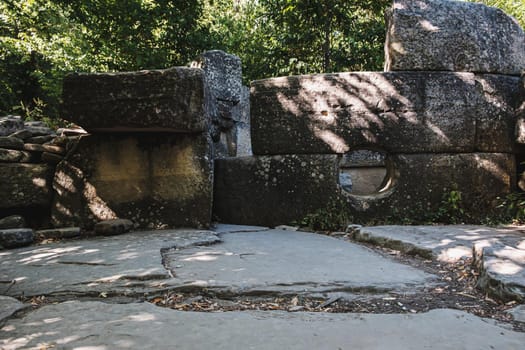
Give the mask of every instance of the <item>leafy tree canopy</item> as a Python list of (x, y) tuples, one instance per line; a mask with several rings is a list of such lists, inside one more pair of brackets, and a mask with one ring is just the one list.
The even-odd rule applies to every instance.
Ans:
[[(0, 114), (16, 112), (35, 117), (40, 114), (57, 116), (63, 75), (72, 71), (121, 71), (160, 68), (187, 64), (201, 52), (210, 49), (221, 49), (241, 56), (245, 81), (280, 75), (342, 71), (381, 70), (383, 65), (383, 43), (385, 34), (383, 13), (392, 0), (131, 0), (1, 0), (0, 5)], [(525, 3), (520, 0), (481, 0), (488, 5), (499, 7), (525, 24)]]

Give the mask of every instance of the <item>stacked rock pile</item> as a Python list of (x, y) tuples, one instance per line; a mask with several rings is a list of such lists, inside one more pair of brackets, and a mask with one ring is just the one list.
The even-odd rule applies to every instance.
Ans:
[(0, 117), (0, 162), (5, 163), (28, 163), (33, 164), (37, 163), (56, 164), (61, 161), (65, 153), (65, 146), (68, 139), (64, 136), (59, 137), (55, 131), (48, 127), (41, 121), (25, 121), (19, 116), (10, 116)]
[(66, 152), (67, 142), (67, 137), (58, 135), (56, 131), (46, 126), (44, 122), (38, 121), (25, 121), (19, 116), (8, 115), (0, 118), (0, 175), (2, 179), (0, 186), (2, 197), (0, 204), (0, 247), (12, 248), (33, 243), (35, 234), (28, 223), (21, 214), (33, 218), (45, 216), (46, 208), (50, 203), (51, 197), (50, 179), (54, 171), (55, 165), (61, 161)]

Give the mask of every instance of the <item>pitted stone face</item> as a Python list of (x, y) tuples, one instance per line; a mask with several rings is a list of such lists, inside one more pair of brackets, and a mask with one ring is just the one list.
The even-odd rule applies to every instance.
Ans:
[(458, 71), (519, 75), (525, 68), (525, 35), (523, 30), (515, 19), (507, 15), (499, 9), (481, 4), (459, 1), (427, 0), (414, 1), (408, 0), (395, 0), (392, 9), (387, 12), (387, 34), (385, 46), (386, 59), (385, 70), (400, 71), (412, 70), (423, 71)]
[(176, 67), (164, 70), (154, 70), (134, 72), (112, 73), (92, 73), (70, 74), (64, 80), (62, 118), (74, 122), (90, 132), (180, 132), (184, 133), (206, 131), (209, 121), (209, 115), (205, 108), (205, 84), (202, 70), (197, 68)]
[(254, 155), (335, 153), (343, 154), (360, 147), (380, 148), (392, 153), (419, 153), (512, 152), (514, 147), (515, 107), (518, 97), (518, 77), (498, 75), (479, 75), (468, 73), (425, 72), (358, 72), (354, 73), (323, 74), (274, 78), (252, 82), (251, 93), (252, 144)]

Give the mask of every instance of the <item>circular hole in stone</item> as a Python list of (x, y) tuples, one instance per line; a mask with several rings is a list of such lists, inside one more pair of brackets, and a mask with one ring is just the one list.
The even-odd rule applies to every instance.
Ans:
[(354, 195), (369, 195), (378, 194), (387, 190), (390, 182), (389, 180), (387, 162), (387, 156), (386, 152), (366, 149), (358, 149), (342, 155), (339, 165), (339, 183), (342, 189), (347, 193)]

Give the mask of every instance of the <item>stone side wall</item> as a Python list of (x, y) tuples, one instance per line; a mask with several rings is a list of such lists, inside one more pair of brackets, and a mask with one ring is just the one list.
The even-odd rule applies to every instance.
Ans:
[(74, 148), (58, 166), (53, 183), (55, 193), (52, 209), (52, 221), (55, 226), (78, 226), (91, 230), (100, 221), (115, 219), (130, 219), (136, 227), (153, 229), (177, 227), (209, 228), (211, 217), (213, 170), (212, 145), (209, 135), (210, 119), (208, 102), (209, 92), (202, 69), (178, 67), (172, 69), (123, 73), (75, 74), (66, 77), (64, 87), (64, 101), (63, 118), (79, 124), (91, 133), (80, 138)]
[[(251, 86), (251, 103), (253, 158), (217, 160), (214, 212), (222, 222), (264, 225), (286, 224), (334, 207), (333, 203), (345, 203), (343, 210), (357, 221), (380, 221), (390, 218), (416, 220), (437, 216), (452, 193), (461, 193), (461, 209), (466, 220), (479, 221), (494, 215), (497, 200), (514, 190), (516, 183), (516, 157), (523, 149), (514, 143), (518, 107), (523, 102), (519, 74), (525, 67), (525, 35), (516, 21), (497, 9), (478, 4), (455, 1), (424, 0), (420, 1), (396, 0), (387, 15), (388, 28), (385, 46), (387, 72), (338, 73), (268, 79), (253, 82)], [(385, 166), (386, 176), (374, 193), (358, 195), (352, 193), (352, 181), (346, 179), (344, 159), (354, 151), (362, 149), (386, 153)], [(290, 167), (286, 160), (301, 157), (303, 168)], [(268, 171), (255, 171), (269, 159), (273, 159)], [(237, 191), (256, 194), (255, 198), (237, 196)], [(317, 166), (319, 157), (324, 158), (323, 167)]]

